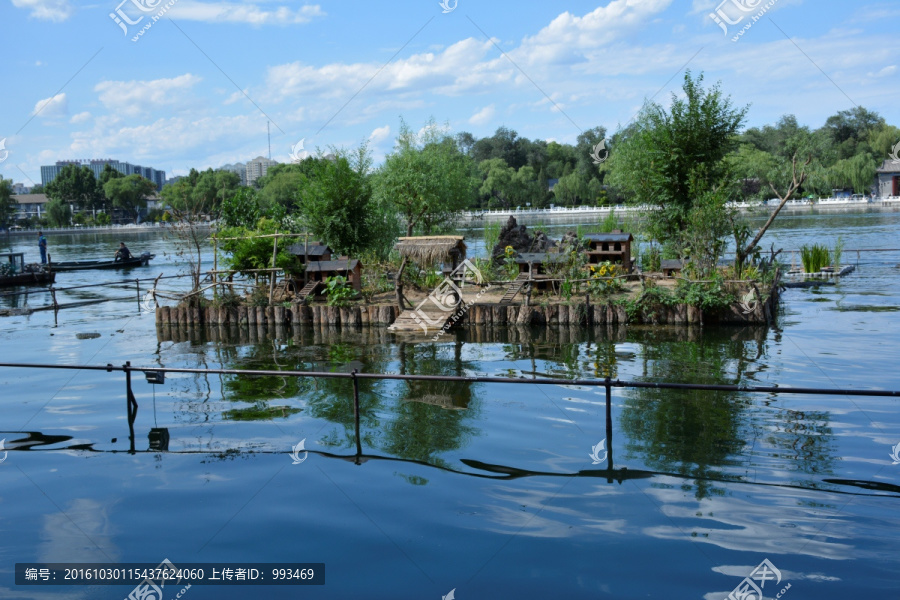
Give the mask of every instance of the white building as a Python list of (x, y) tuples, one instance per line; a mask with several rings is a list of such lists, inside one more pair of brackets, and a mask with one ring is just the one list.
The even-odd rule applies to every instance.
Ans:
[(278, 164), (276, 161), (260, 156), (246, 163), (246, 185), (250, 186), (254, 185), (257, 179), (266, 175), (269, 167)]

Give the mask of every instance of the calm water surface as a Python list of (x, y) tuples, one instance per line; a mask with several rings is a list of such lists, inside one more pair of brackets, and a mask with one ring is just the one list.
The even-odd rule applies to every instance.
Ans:
[[(152, 266), (124, 273), (84, 272), (59, 275), (57, 287), (132, 279), (118, 288), (60, 292), (59, 302), (124, 298), (80, 308), (0, 318), (3, 362), (285, 369), (558, 378), (558, 385), (361, 382), (361, 456), (357, 454), (350, 382), (169, 374), (164, 385), (150, 386), (136, 374), (135, 452), (130, 452), (123, 373), (0, 369), (0, 436), (9, 452), (0, 467), (0, 598), (121, 599), (132, 587), (15, 587), (12, 573), (15, 562), (325, 562), (326, 586), (252, 588), (193, 586), (183, 598), (439, 598), (455, 589), (455, 598), (725, 598), (766, 558), (783, 578), (763, 588), (770, 599), (790, 583), (786, 598), (899, 597), (900, 465), (892, 465), (891, 448), (900, 442), (898, 399), (614, 389), (608, 430), (604, 390), (567, 384), (573, 378), (617, 377), (623, 380), (899, 389), (900, 253), (862, 253), (857, 271), (832, 287), (787, 291), (776, 328), (650, 328), (466, 331), (438, 343), (405, 341), (380, 329), (362, 331), (290, 330), (277, 339), (159, 341), (151, 314), (140, 314), (133, 279), (179, 272), (171, 243), (157, 233), (124, 237), (133, 252), (156, 252)], [(770, 239), (786, 249), (843, 236), (847, 248), (898, 248), (900, 212), (800, 216), (783, 219)], [(49, 237), (51, 253), (59, 260), (107, 256), (114, 251), (118, 236)], [(0, 298), (0, 307), (40, 306), (50, 301), (44, 293)], [(148, 433), (154, 426), (169, 429), (169, 451), (149, 451)], [(309, 455), (302, 464), (292, 464), (291, 448), (304, 438)], [(13, 247), (37, 255), (34, 240), (13, 238)], [(594, 464), (591, 449), (603, 440), (599, 464)]]

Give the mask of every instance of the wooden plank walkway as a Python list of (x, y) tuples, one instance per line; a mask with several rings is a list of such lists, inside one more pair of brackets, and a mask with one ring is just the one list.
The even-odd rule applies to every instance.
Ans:
[(507, 304), (511, 303), (513, 299), (522, 289), (528, 280), (528, 275), (522, 272), (510, 285), (507, 289), (504, 295), (499, 302), (501, 304)]
[(298, 292), (297, 296), (301, 302), (305, 300), (309, 295), (313, 294), (321, 283), (322, 282), (316, 281), (310, 281)]
[[(412, 309), (403, 310), (394, 322), (387, 329), (392, 332), (416, 332), (430, 334), (440, 331), (447, 323), (460, 309), (466, 303), (474, 301), (478, 294), (472, 287), (463, 288), (463, 302), (450, 310), (444, 310), (429, 298)], [(473, 290), (470, 294), (469, 289)]]

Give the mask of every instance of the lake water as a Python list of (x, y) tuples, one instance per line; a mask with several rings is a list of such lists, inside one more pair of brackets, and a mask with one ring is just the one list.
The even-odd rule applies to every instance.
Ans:
[[(170, 374), (163, 385), (151, 386), (135, 373), (135, 452), (130, 452), (123, 373), (0, 368), (0, 436), (8, 453), (0, 466), (0, 598), (122, 599), (133, 586), (14, 586), (13, 565), (25, 562), (326, 563), (325, 586), (192, 586), (183, 598), (443, 598), (453, 590), (454, 598), (725, 598), (766, 559), (778, 570), (778, 581), (765, 580), (765, 597), (806, 598), (897, 598), (900, 563), (895, 545), (900, 529), (900, 464), (892, 464), (892, 447), (900, 443), (898, 398), (879, 398), (614, 389), (608, 431), (604, 389), (567, 384), (568, 379), (585, 378), (868, 389), (899, 389), (900, 253), (860, 253), (858, 269), (834, 286), (786, 291), (776, 328), (650, 328), (462, 331), (438, 343), (408, 343), (385, 332), (302, 330), (254, 344), (158, 341), (152, 315), (140, 312), (133, 280), (180, 271), (172, 243), (157, 233), (125, 236), (131, 252), (154, 251), (152, 266), (121, 272), (60, 273), (57, 287), (131, 279), (119, 288), (59, 292), (60, 303), (122, 297), (117, 301), (66, 310), (0, 318), (0, 346), (4, 362), (265, 369), (558, 378), (558, 385), (361, 381), (360, 458), (358, 454), (349, 381)], [(900, 211), (796, 216), (781, 220), (769, 239), (787, 249), (845, 238), (844, 263), (857, 263), (855, 248), (898, 248)], [(84, 235), (48, 238), (56, 261), (111, 256), (119, 237)], [(169, 429), (168, 451), (149, 451), (148, 433), (156, 427)], [(36, 256), (36, 240), (13, 238), (14, 247)], [(305, 438), (306, 460), (293, 465), (291, 449)], [(2, 297), (0, 307), (24, 307), (27, 299)], [(46, 305), (47, 294), (31, 293), (27, 306)], [(174, 291), (177, 279), (159, 286)]]

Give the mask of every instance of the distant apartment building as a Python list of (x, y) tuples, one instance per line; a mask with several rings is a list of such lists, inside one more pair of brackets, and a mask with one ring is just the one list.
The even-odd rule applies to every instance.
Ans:
[(269, 167), (279, 164), (276, 161), (260, 156), (247, 162), (246, 167), (246, 185), (250, 186), (254, 185), (257, 179), (266, 175)]
[(166, 181), (165, 172), (151, 168), (111, 159), (85, 159), (81, 160), (58, 161), (52, 166), (41, 166), (42, 185), (46, 186), (56, 178), (64, 167), (70, 165), (89, 167), (98, 179), (107, 164), (124, 175), (138, 174), (156, 184), (157, 191), (161, 190)]
[[(227, 164), (223, 166), (218, 169), (219, 170), (227, 171), (235, 173), (239, 175), (241, 179), (241, 185), (245, 186), (249, 185), (247, 179), (247, 165), (240, 163), (232, 164)], [(262, 172), (265, 174), (265, 171)]]
[(14, 195), (23, 195), (30, 194), (32, 188), (22, 183), (13, 183), (11, 187), (12, 193)]

